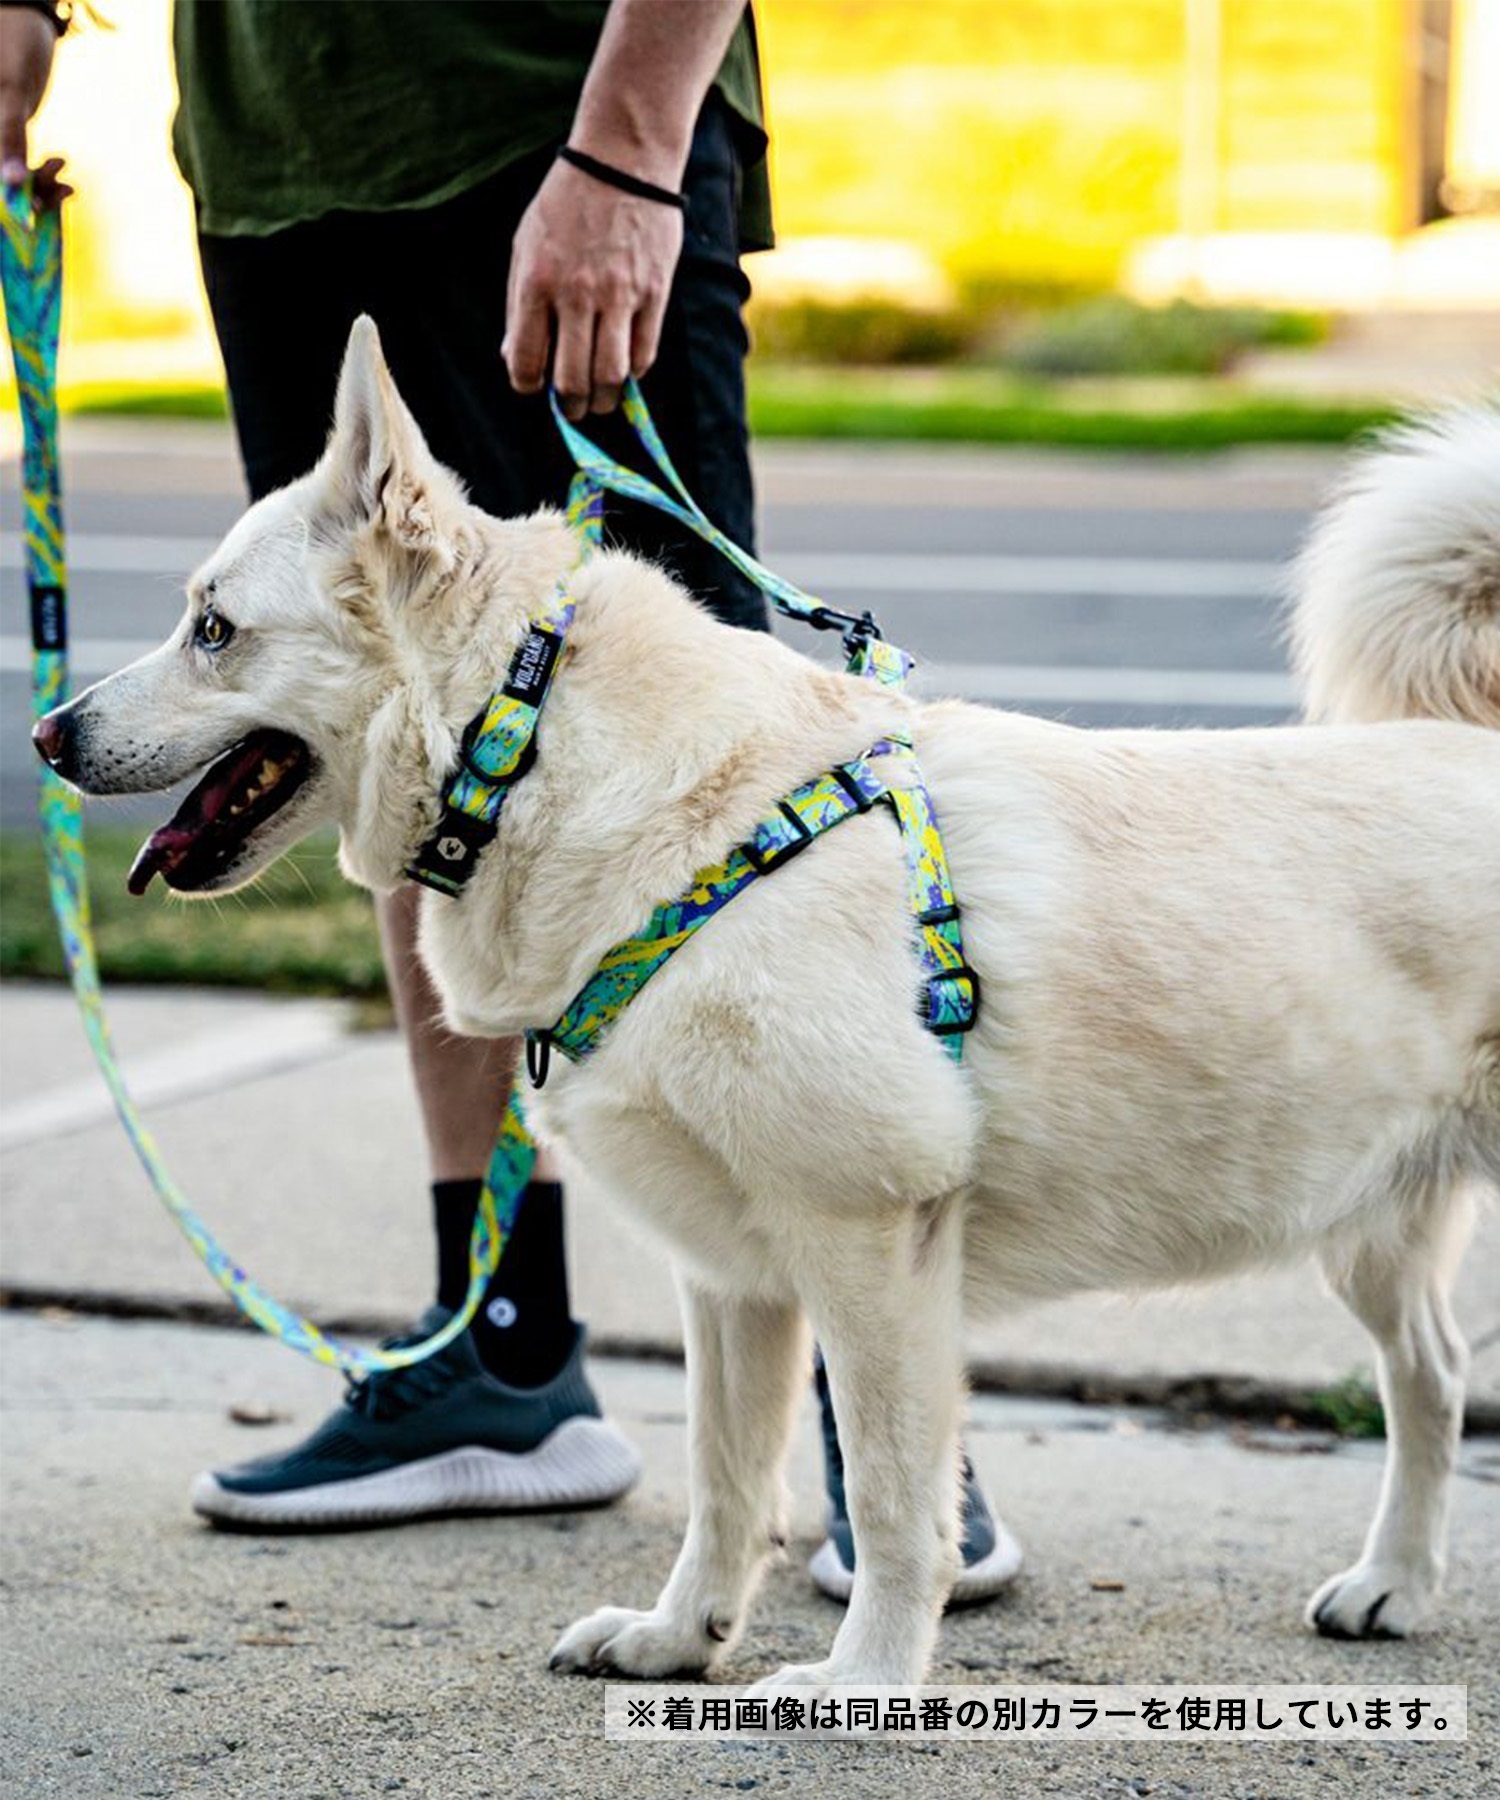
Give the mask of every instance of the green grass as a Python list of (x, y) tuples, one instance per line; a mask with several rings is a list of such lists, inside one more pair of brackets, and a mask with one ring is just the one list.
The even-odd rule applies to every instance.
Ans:
[[(1043, 381), (980, 366), (897, 368), (804, 366), (755, 361), (750, 372), (751, 429), (761, 438), (952, 442), (1185, 452), (1247, 444), (1341, 443), (1398, 415), (1391, 404), (1266, 395), (1244, 389), (1228, 380), (1183, 378)], [(223, 395), (209, 386), (150, 389), (119, 383), (79, 387), (64, 393), (64, 409), (76, 414), (223, 418)]]
[(1260, 395), (1214, 379), (1106, 380), (1045, 384), (979, 368), (847, 370), (768, 367), (751, 370), (750, 403), (751, 430), (759, 437), (1042, 445), (1059, 447), (1186, 452), (1254, 443), (1339, 444), (1398, 417), (1398, 407), (1376, 401), (1331, 401)]
[[(125, 876), (143, 834), (117, 827), (92, 830), (87, 835), (89, 879), (101, 968), (104, 979), (146, 983), (194, 983), (295, 993), (380, 997), (386, 990), (370, 897), (345, 881), (337, 869), (332, 839), (313, 839), (272, 868), (254, 887), (217, 900), (190, 902), (170, 894), (158, 881), (143, 899), (132, 898), (125, 890)], [(0, 832), (0, 976), (38, 978), (61, 977), (63, 965), (48, 899), (40, 841), (35, 832)]]

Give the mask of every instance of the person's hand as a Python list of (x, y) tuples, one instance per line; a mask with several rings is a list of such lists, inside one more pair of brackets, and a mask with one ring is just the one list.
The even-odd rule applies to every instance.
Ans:
[(73, 190), (58, 178), (64, 162), (59, 158), (50, 158), (33, 172), (28, 167), (27, 128), (42, 99), (50, 74), (58, 34), (43, 13), (30, 8), (4, 7), (0, 35), (0, 176), (7, 186), (19, 186), (32, 174), (34, 199), (38, 205), (55, 206)]
[(682, 245), (683, 218), (676, 208), (620, 192), (561, 161), (554, 164), (518, 227), (512, 250), (502, 353), (513, 386), (520, 393), (538, 393), (546, 380), (549, 347), (553, 348), (552, 377), (567, 417), (576, 421), (588, 410), (607, 412), (617, 404), (627, 375), (643, 376), (656, 356), (669, 290)]

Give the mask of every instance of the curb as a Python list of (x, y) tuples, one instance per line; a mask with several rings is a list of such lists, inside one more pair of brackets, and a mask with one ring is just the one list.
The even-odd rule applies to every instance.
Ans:
[[(969, 1366), (970, 1387), (982, 1393), (1071, 1401), (1085, 1406), (1159, 1408), (1185, 1424), (1216, 1419), (1268, 1422), (1286, 1421), (1327, 1432), (1331, 1426), (1324, 1390), (1305, 1385), (1269, 1382), (1247, 1375), (1208, 1373), (1186, 1376), (1116, 1374), (1053, 1363), (980, 1358)], [(31, 1283), (0, 1283), (0, 1310), (33, 1313), (56, 1309), (85, 1317), (168, 1322), (199, 1328), (255, 1330), (230, 1302), (45, 1286)], [(606, 1334), (589, 1340), (592, 1356), (607, 1359), (683, 1364), (682, 1350), (675, 1341), (659, 1337)], [(383, 1314), (350, 1313), (321, 1320), (324, 1329), (337, 1334), (378, 1339), (408, 1328), (411, 1320)], [(1500, 1401), (1471, 1396), (1466, 1403), (1464, 1429), (1469, 1436), (1500, 1434)]]

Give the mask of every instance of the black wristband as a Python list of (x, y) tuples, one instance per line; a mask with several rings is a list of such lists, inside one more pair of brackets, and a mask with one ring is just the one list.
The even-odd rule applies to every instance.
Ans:
[(52, 26), (55, 32), (59, 37), (67, 31), (71, 16), (61, 10), (57, 0), (0, 0), (0, 5), (16, 6), (42, 14)]
[(675, 208), (685, 214), (687, 204), (685, 195), (649, 182), (565, 144), (556, 152), (559, 158), (599, 181), (631, 195)]

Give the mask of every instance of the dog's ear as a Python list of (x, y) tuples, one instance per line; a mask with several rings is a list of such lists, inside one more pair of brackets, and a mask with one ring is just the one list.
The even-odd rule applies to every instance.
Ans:
[(412, 415), (401, 398), (383, 356), (378, 331), (369, 315), (361, 315), (352, 326), (338, 385), (332, 433), (320, 469), (324, 507), (344, 525), (372, 522), (384, 529), (399, 548), (448, 560), (449, 552), (445, 525), (448, 509), (462, 497), (455, 482), (431, 454)]

